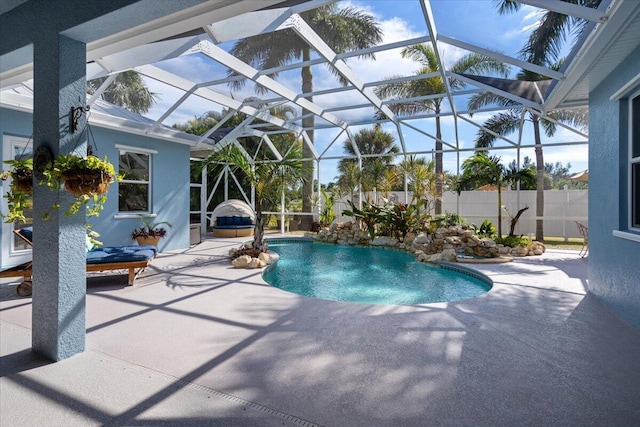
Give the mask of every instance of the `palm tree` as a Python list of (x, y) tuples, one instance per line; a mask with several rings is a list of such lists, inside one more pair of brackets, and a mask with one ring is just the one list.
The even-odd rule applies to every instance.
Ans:
[[(385, 174), (385, 172), (393, 167), (394, 154), (399, 153), (399, 148), (394, 142), (394, 138), (392, 134), (383, 130), (381, 124), (376, 124), (372, 129), (362, 129), (353, 136), (354, 142), (361, 154), (366, 155), (381, 155), (377, 157), (366, 157), (362, 158), (362, 168), (361, 183), (364, 191), (370, 191), (377, 188)], [(338, 170), (342, 175), (347, 171), (348, 165), (357, 165), (357, 160), (351, 158), (339, 160)], [(346, 154), (354, 156), (357, 155), (349, 138), (343, 142), (343, 148)]]
[(500, 157), (494, 156), (490, 156), (485, 152), (479, 152), (464, 161), (462, 165), (463, 172), (458, 181), (458, 194), (466, 184), (470, 182), (480, 182), (486, 184), (496, 185), (498, 197), (498, 236), (502, 238), (502, 202), (501, 191), (503, 186), (509, 186), (514, 184), (519, 181), (527, 182), (535, 180), (535, 174), (532, 168), (519, 169), (512, 167), (505, 168), (501, 163)]
[[(338, 8), (334, 3), (301, 13), (301, 16), (313, 29), (335, 52), (340, 53), (350, 50), (363, 49), (378, 44), (382, 39), (382, 32), (372, 16), (356, 8)], [(311, 57), (311, 47), (290, 28), (281, 31), (265, 34), (238, 41), (229, 52), (235, 57), (259, 69), (268, 69), (282, 66), (294, 60), (310, 61)], [(303, 212), (311, 212), (312, 179), (313, 168), (307, 168), (309, 175), (303, 188)], [(301, 69), (302, 93), (309, 93), (313, 91), (313, 80), (310, 66), (306, 66)], [(309, 129), (307, 132), (312, 144), (314, 140), (314, 117), (308, 110), (302, 109), (302, 127)], [(345, 86), (347, 83), (334, 67), (327, 63), (328, 68)], [(246, 80), (237, 80), (230, 85), (235, 89), (241, 89)], [(303, 154), (305, 158), (310, 158), (312, 154), (309, 148), (305, 146)], [(256, 92), (264, 92), (263, 87), (256, 85)], [(360, 56), (373, 59), (373, 53)], [(232, 69), (227, 73), (231, 76), (237, 75)], [(306, 99), (314, 101), (310, 95)], [(276, 72), (270, 77), (277, 77)]]
[[(444, 98), (437, 98), (408, 101), (401, 101), (404, 99), (437, 94), (442, 94), (446, 92), (445, 82), (438, 76), (424, 79), (408, 81), (402, 81), (379, 86), (376, 90), (377, 95), (384, 99), (397, 99), (401, 102), (389, 104), (389, 108), (396, 114), (405, 115), (413, 115), (426, 112), (432, 112), (436, 114), (435, 171), (438, 178), (436, 184), (438, 192), (435, 207), (435, 214), (442, 213), (441, 200), (443, 181), (443, 165), (441, 124), (439, 115), (442, 110), (442, 103)], [(504, 63), (480, 54), (467, 54), (450, 67), (450, 71), (457, 73), (480, 74), (496, 73), (506, 77), (509, 67)], [(409, 58), (419, 63), (421, 67), (415, 71), (416, 75), (431, 73), (440, 71), (438, 59), (432, 47), (425, 44), (419, 44), (404, 48), (401, 53), (402, 58)], [(453, 79), (449, 79), (449, 84), (452, 89), (464, 87), (466, 83)], [(393, 79), (400, 76), (392, 76), (388, 79)]]
[(280, 161), (273, 161), (266, 159), (254, 162), (250, 161), (236, 145), (230, 145), (208, 157), (206, 163), (226, 162), (234, 171), (241, 171), (248, 181), (255, 188), (255, 204), (256, 222), (252, 247), (260, 251), (264, 251), (264, 228), (266, 221), (262, 214), (263, 211), (279, 202), (282, 193), (288, 185), (304, 181), (305, 175), (305, 169), (303, 163), (300, 159), (301, 152), (293, 150)]
[[(498, 113), (485, 121), (484, 127), (500, 135), (507, 135), (518, 130), (521, 122), (521, 111), (518, 103), (490, 92), (486, 92), (472, 96), (469, 100), (468, 109), (473, 110), (489, 105), (497, 105), (509, 108), (507, 111)], [(541, 143), (541, 125), (547, 137), (552, 137), (557, 129), (556, 123), (541, 118), (530, 110), (526, 116), (532, 124), (534, 133), (537, 181), (536, 179), (536, 217), (541, 218), (544, 214), (544, 187), (545, 177), (543, 151)], [(583, 110), (564, 110), (546, 113), (550, 118), (577, 128), (586, 128), (588, 120), (587, 112)], [(492, 146), (497, 138), (494, 134), (481, 130), (477, 132), (476, 148), (488, 148)], [(515, 78), (521, 81), (540, 81), (548, 78), (522, 69)], [(541, 242), (544, 237), (543, 220), (539, 218), (536, 222), (536, 239)], [(554, 64), (551, 68), (559, 69), (560, 64)]]
[(341, 171), (340, 176), (336, 177), (338, 186), (341, 192), (350, 194), (350, 200), (353, 201), (356, 188), (361, 187), (362, 177), (362, 172), (356, 163), (350, 162), (352, 163), (346, 163)]
[(429, 196), (437, 199), (437, 192), (435, 184), (437, 180), (435, 172), (435, 161), (428, 161), (424, 158), (418, 158), (412, 155), (400, 162), (400, 167), (407, 177), (411, 189), (413, 194), (411, 203), (416, 205), (418, 214), (419, 215), (421, 205), (429, 211)]
[[(556, 12), (547, 11), (540, 20), (540, 24), (530, 35), (526, 45), (521, 51), (521, 56), (529, 62), (540, 65), (550, 62), (558, 61), (562, 47), (562, 43), (566, 40), (567, 35), (573, 34), (575, 40), (585, 27), (588, 21)], [(496, 0), (495, 2), (500, 14), (514, 13), (520, 10), (522, 4), (513, 0)], [(600, 4), (602, 0), (563, 0), (578, 5), (593, 8), (597, 8)]]
[[(100, 96), (103, 100), (119, 106), (124, 107), (135, 113), (142, 114), (148, 112), (155, 102), (158, 97), (156, 93), (151, 92), (143, 81), (141, 74), (132, 69), (118, 74), (115, 79)], [(107, 77), (101, 77), (87, 82), (87, 93), (92, 94), (106, 81)]]

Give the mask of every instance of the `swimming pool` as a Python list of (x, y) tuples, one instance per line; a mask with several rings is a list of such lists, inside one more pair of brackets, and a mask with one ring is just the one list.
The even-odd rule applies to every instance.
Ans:
[(460, 300), (477, 296), (491, 290), (490, 280), (478, 274), (466, 274), (453, 267), (443, 268), (417, 262), (413, 256), (405, 252), (378, 248), (341, 246), (314, 242), (306, 240), (281, 240), (273, 239), (268, 241), (269, 249), (280, 255), (279, 261), (267, 269), (263, 275), (264, 280), (271, 285), (283, 290), (305, 296), (328, 300), (376, 304), (389, 304), (408, 305)]

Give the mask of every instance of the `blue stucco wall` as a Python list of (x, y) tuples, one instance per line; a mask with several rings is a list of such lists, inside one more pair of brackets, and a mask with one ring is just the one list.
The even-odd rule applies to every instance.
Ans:
[(611, 95), (636, 76), (640, 68), (640, 46), (590, 94), (589, 107), (589, 169), (590, 173), (589, 192), (589, 280), (588, 289), (617, 314), (636, 328), (640, 329), (640, 243), (613, 236), (613, 230), (625, 229), (627, 222), (627, 144), (628, 120), (623, 101), (610, 101)]
[[(160, 241), (159, 246), (160, 251), (188, 248), (189, 241), (189, 146), (139, 135), (130, 134), (108, 129), (92, 126), (97, 146), (97, 153), (100, 158), (107, 156), (110, 161), (117, 165), (119, 152), (114, 145), (118, 144), (157, 150), (158, 154), (152, 154), (152, 213), (157, 214), (157, 221), (169, 221), (174, 226), (168, 229), (168, 236)], [(110, 187), (105, 209), (99, 217), (89, 219), (95, 231), (101, 234), (100, 240), (106, 245), (120, 245), (135, 244), (129, 236), (133, 229), (141, 225), (138, 218), (116, 219), (118, 204), (117, 182)], [(32, 119), (31, 114), (7, 109), (0, 109), (0, 133), (21, 136), (27, 138), (31, 135)]]

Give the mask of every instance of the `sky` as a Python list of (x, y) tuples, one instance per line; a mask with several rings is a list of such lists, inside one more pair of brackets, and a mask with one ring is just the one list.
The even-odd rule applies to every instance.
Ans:
[[(543, 11), (524, 4), (520, 12), (499, 16), (493, 0), (433, 0), (430, 2), (438, 33), (449, 37), (516, 57)], [(347, 0), (339, 3), (340, 6), (362, 9), (373, 16), (383, 31), (383, 44), (427, 35), (427, 28), (419, 0)], [(400, 48), (392, 51), (377, 53), (375, 61), (352, 58), (346, 62), (363, 82), (380, 80), (393, 76), (406, 76), (414, 74), (419, 67), (417, 63), (400, 57)], [(163, 62), (159, 66), (194, 82), (202, 82), (220, 79), (226, 75), (226, 68), (199, 54), (180, 57)], [(571, 164), (571, 173), (588, 169), (588, 151), (586, 145), (574, 145), (544, 148), (545, 162)], [(162, 123), (169, 125), (182, 123), (209, 110), (220, 110), (220, 106), (197, 97), (191, 97)], [(182, 96), (184, 92), (147, 78), (147, 83), (152, 91), (160, 94), (160, 99), (147, 115), (156, 120), (177, 100)], [(344, 153), (342, 146), (346, 136), (342, 135), (331, 145), (338, 134), (338, 130), (316, 130), (315, 144), (320, 153), (326, 149), (325, 156), (339, 156)], [(324, 108), (363, 102), (362, 96), (354, 90), (336, 95), (315, 97), (314, 102)], [(402, 127), (407, 151), (427, 151), (433, 149), (433, 140), (406, 127)], [(314, 91), (341, 86), (324, 66), (313, 66)], [(457, 142), (461, 148), (473, 148), (477, 128), (459, 119)], [(554, 138), (543, 137), (543, 144), (586, 141), (585, 137), (559, 127)], [(325, 184), (336, 179), (337, 160), (323, 160), (320, 169), (320, 181)], [(447, 67), (468, 52), (456, 47), (441, 44), (441, 55)], [(231, 89), (224, 84), (210, 88), (239, 100), (256, 95), (251, 84), (239, 92), (231, 93)], [(281, 73), (276, 80), (299, 92), (300, 82), (299, 70)], [(371, 110), (357, 109), (334, 114), (347, 122), (371, 118)], [(453, 145), (457, 144), (453, 117), (445, 117), (442, 121), (443, 139)], [(409, 122), (432, 135), (436, 134), (434, 119)], [(457, 166), (457, 154), (444, 153), (444, 169), (455, 173)], [(493, 150), (506, 164), (517, 158), (516, 150)], [(533, 129), (529, 126), (524, 129), (522, 140), (523, 146), (533, 142)], [(478, 124), (492, 116), (488, 113), (478, 113), (473, 118)], [(400, 145), (396, 126), (389, 124), (383, 128), (393, 134)], [(533, 148), (521, 150), (521, 160), (526, 156), (535, 159)], [(466, 99), (456, 99), (456, 107), (460, 112), (466, 109)], [(470, 155), (471, 151), (460, 153), (460, 162)], [(568, 54), (571, 40), (567, 40), (563, 53)], [(234, 43), (227, 43), (220, 46), (227, 51)], [(508, 136), (513, 141), (517, 141), (518, 133)], [(512, 76), (519, 70), (512, 66)], [(363, 127), (354, 127), (354, 133)]]

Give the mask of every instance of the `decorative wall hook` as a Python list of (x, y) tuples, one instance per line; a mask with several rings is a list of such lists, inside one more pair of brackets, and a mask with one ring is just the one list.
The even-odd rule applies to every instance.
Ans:
[(71, 107), (71, 111), (70, 118), (71, 119), (70, 128), (71, 133), (75, 133), (77, 130), (79, 121), (84, 113), (90, 111), (90, 107), (88, 104), (87, 106), (77, 107)]

